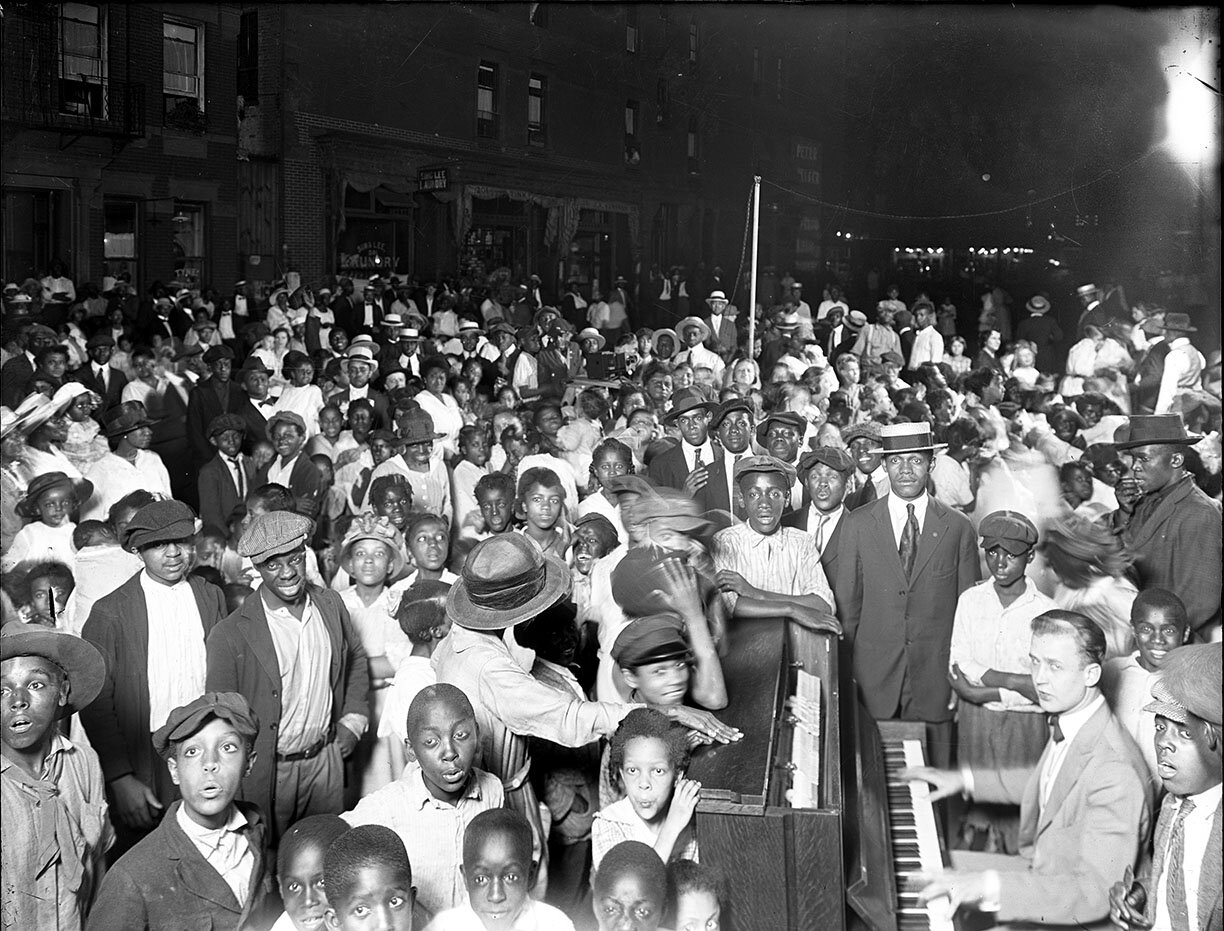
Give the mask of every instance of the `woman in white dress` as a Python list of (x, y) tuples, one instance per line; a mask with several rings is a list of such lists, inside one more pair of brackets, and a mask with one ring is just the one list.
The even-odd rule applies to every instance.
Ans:
[(449, 365), (443, 357), (435, 356), (422, 362), (422, 375), (426, 388), (415, 396), (415, 400), (432, 418), (435, 431), (443, 435), (434, 446), (434, 458), (451, 457), (458, 455), (458, 435), (464, 424), (462, 413), (456, 401), (445, 389), (450, 372)]
[(92, 415), (102, 402), (101, 397), (78, 382), (68, 382), (58, 390), (55, 397), (61, 400), (68, 399), (68, 404), (65, 413), (68, 420), (68, 431), (63, 447), (63, 452), (83, 474), (96, 462), (110, 451), (106, 439), (101, 434), (99, 425)]
[(285, 354), (282, 364), (282, 377), (286, 380), (286, 384), (273, 409), (274, 412), (286, 411), (296, 413), (301, 416), (306, 426), (308, 437), (312, 437), (319, 432), (319, 415), (325, 405), (321, 389), (312, 383), (315, 371), (314, 365), (308, 356), (304, 353), (291, 350)]

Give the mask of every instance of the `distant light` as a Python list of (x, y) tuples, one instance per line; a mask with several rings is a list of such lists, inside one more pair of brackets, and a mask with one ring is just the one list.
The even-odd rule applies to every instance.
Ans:
[(1162, 144), (1180, 162), (1213, 165), (1215, 156), (1218, 95), (1207, 86), (1217, 82), (1209, 30), (1205, 30), (1201, 21), (1202, 11), (1186, 9), (1176, 14), (1180, 20), (1174, 25), (1170, 42), (1161, 49), (1160, 55), (1169, 89), (1166, 108), (1166, 135)]
[(1058, 267), (1062, 265), (1059, 260), (1052, 258), (1048, 260), (1049, 264)]
[(984, 173), (981, 177), (984, 182), (986, 182), (990, 181), (991, 177), (992, 176), (988, 173)]

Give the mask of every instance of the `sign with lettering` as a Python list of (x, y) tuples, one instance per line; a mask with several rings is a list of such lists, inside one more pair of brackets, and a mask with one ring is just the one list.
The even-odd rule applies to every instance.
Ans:
[(391, 254), (385, 241), (368, 241), (358, 243), (349, 251), (340, 251), (338, 257), (339, 268), (344, 271), (378, 271), (389, 272), (396, 267), (396, 257)]
[(791, 149), (796, 181), (801, 185), (811, 189), (819, 189), (821, 184), (822, 150), (821, 143), (808, 140), (795, 139)]
[(448, 168), (423, 168), (418, 171), (418, 191), (435, 191), (446, 190), (450, 187)]

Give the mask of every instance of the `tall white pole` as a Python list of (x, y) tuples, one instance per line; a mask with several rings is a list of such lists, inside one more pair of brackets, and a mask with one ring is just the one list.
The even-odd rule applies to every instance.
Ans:
[(748, 334), (748, 353), (751, 358), (755, 344), (757, 292), (758, 273), (757, 269), (759, 226), (759, 209), (761, 176), (757, 175), (753, 179), (752, 212), (752, 233), (749, 292), (750, 296)]

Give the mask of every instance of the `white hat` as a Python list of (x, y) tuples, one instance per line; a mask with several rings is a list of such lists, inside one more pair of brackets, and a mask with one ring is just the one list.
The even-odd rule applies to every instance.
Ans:
[(881, 448), (870, 450), (871, 455), (887, 455), (895, 453), (933, 451), (947, 448), (947, 444), (938, 444), (933, 441), (930, 423), (912, 423), (885, 424), (880, 427)]

